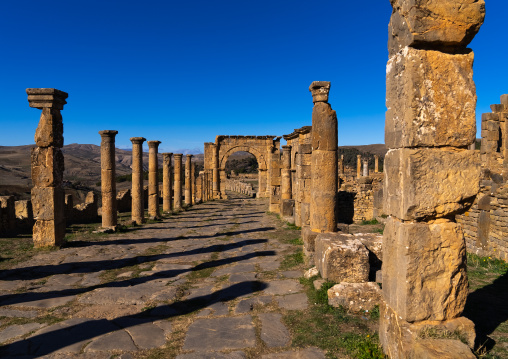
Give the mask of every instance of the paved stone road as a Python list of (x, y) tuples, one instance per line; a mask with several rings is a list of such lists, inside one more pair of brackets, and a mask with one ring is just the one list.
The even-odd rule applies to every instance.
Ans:
[(230, 193), (231, 200), (204, 203), (156, 224), (148, 224), (134, 231), (97, 237), (97, 241), (74, 241), (70, 248), (38, 254), (29, 261), (0, 274), (0, 328), (1, 357), (94, 358), (134, 358), (160, 354), (155, 357), (175, 357), (179, 359), (223, 358), (324, 358), (324, 353), (315, 348), (291, 350), (291, 334), (282, 321), (282, 313), (287, 310), (304, 310), (307, 306), (307, 298), (297, 278), (302, 275), (302, 271), (281, 271), (279, 266), (285, 254), (294, 252), (296, 246), (277, 240), (277, 233), (281, 233), (281, 222), (266, 213), (268, 203), (263, 199), (249, 199)]

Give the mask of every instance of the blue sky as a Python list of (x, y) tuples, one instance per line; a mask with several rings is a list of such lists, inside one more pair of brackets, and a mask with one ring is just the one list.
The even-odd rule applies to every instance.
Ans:
[[(25, 92), (26, 87), (53, 87), (69, 93), (68, 103), (63, 111), (65, 143), (100, 143), (99, 130), (118, 129), (117, 147), (131, 148), (130, 137), (139, 136), (161, 141), (160, 150), (195, 149), (202, 151), (204, 142), (213, 142), (216, 135), (281, 135), (291, 133), (292, 129), (311, 124), (312, 99), (307, 87), (314, 80), (332, 81), (330, 100), (339, 117), (339, 145), (384, 143), (385, 69), (387, 58), (387, 29), (391, 8), (388, 0), (365, 0), (361, 2), (278, 0), (240, 1), (236, 0), (138, 1), (90, 0), (86, 1), (52, 0), (3, 1), (0, 5), (1, 84), (0, 89), (0, 145), (31, 144), (41, 111), (29, 108)], [(498, 102), (501, 94), (508, 93), (507, 52), (505, 41), (508, 0), (488, 0), (486, 22), (470, 47), (475, 51), (474, 75), (478, 95), (477, 118), (484, 112), (490, 112), (489, 105)]]

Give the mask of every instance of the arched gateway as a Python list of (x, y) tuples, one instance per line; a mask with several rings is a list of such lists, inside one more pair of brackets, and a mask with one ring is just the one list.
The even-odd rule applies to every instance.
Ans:
[(225, 166), (230, 155), (240, 151), (247, 152), (255, 156), (258, 163), (259, 177), (259, 188), (258, 197), (270, 197), (269, 183), (270, 173), (272, 169), (271, 158), (275, 154), (280, 156), (280, 141), (281, 137), (273, 136), (217, 136), (214, 143), (205, 143), (204, 169), (212, 177), (213, 189), (213, 198), (218, 199), (227, 199), (224, 182), (226, 178)]

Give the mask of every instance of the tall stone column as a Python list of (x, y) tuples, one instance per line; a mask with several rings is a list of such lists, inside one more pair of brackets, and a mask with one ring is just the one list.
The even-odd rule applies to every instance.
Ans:
[(379, 157), (378, 155), (374, 155), (375, 161), (375, 171), (373, 172), (378, 173), (379, 171)]
[(181, 180), (182, 170), (182, 158), (183, 154), (174, 154), (174, 209), (179, 211), (182, 210), (182, 184)]
[(191, 173), (192, 155), (187, 153), (186, 157), (185, 170), (185, 204), (187, 205), (191, 205), (192, 203), (192, 194)]
[(361, 155), (357, 155), (357, 179), (361, 178), (361, 175), (362, 171), (361, 173), (362, 164)]
[(32, 180), (33, 186), (31, 194), (35, 223), (33, 227), (33, 239), (35, 247), (58, 246), (63, 245), (66, 225), (65, 220), (65, 194), (62, 186), (64, 167), (64, 159), (61, 149), (64, 143), (63, 134), (63, 124), (62, 117), (60, 112), (66, 103), (67, 93), (53, 88), (30, 88), (26, 90), (30, 107), (43, 110), (35, 134), (35, 143), (37, 147), (32, 149), (31, 154)]
[(462, 227), (455, 222), (455, 216), (468, 210), (479, 190), (480, 174), (479, 157), (467, 148), (476, 140), (476, 95), (472, 69), (474, 54), (467, 47), (483, 23), (485, 12), (484, 1), (443, 0), (438, 2), (401, 0), (391, 0), (393, 10), (389, 27), (389, 59), (387, 67), (385, 142), (388, 149), (384, 164), (384, 210), (388, 217), (383, 236), (383, 261), (382, 272), (384, 301), (380, 308), (380, 341), (386, 354), (391, 358), (432, 357), (439, 351), (440, 357), (475, 358), (459, 340), (452, 345), (449, 341), (426, 339), (424, 344), (418, 336), (423, 327), (445, 327), (449, 332), (460, 331), (470, 344), (474, 339), (474, 326), (467, 318), (461, 318), (468, 294), (468, 283), (466, 269), (466, 249)]
[(339, 175), (344, 175), (344, 155), (341, 155), (340, 159), (339, 160)]
[(115, 137), (118, 131), (114, 130), (106, 130), (98, 132), (101, 136), (101, 183), (102, 205), (102, 227), (107, 228), (116, 229), (117, 223), (116, 187), (116, 174), (115, 151)]
[(281, 182), (281, 196), (282, 200), (288, 199), (292, 199), (292, 194), (291, 171), (291, 146), (282, 146), (283, 152), (282, 159)]
[(132, 188), (131, 192), (132, 202), (132, 207), (131, 211), (132, 217), (132, 223), (141, 224), (145, 221), (144, 216), (144, 201), (143, 184), (144, 180), (143, 175), (143, 154), (142, 143), (147, 140), (142, 137), (130, 137), (133, 146), (132, 151)]
[(148, 141), (149, 151), (149, 175), (148, 198), (148, 214), (151, 219), (160, 219), (159, 194), (159, 189), (158, 166), (158, 147), (161, 142), (159, 141)]
[(208, 201), (209, 200), (208, 195), (208, 175), (206, 170), (203, 171), (203, 176), (202, 189), (203, 193), (202, 197), (204, 202)]
[(208, 198), (211, 199), (215, 199), (214, 195), (213, 194), (213, 169), (210, 169), (208, 172), (208, 182), (209, 180), (208, 187), (209, 192), (208, 194)]
[(162, 153), (163, 157), (163, 212), (171, 212), (172, 208), (172, 153)]
[(364, 177), (368, 177), (369, 175), (368, 159), (367, 158), (363, 160), (363, 175)]
[(216, 143), (213, 147), (212, 170), (212, 180), (213, 198), (215, 199), (219, 199), (221, 198), (220, 187), (219, 164), (219, 147)]
[(195, 164), (196, 163), (192, 162), (191, 167), (191, 203), (194, 205), (196, 202), (197, 193), (196, 192), (196, 185), (195, 168)]

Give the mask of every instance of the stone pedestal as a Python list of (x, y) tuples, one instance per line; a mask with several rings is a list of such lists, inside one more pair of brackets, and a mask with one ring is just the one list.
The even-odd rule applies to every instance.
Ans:
[(106, 130), (98, 132), (101, 136), (101, 184), (102, 206), (102, 227), (106, 229), (112, 229), (116, 230), (117, 224), (116, 182), (115, 144), (115, 137), (118, 131), (114, 130)]
[(149, 147), (149, 174), (148, 197), (148, 212), (149, 218), (154, 219), (160, 219), (159, 196), (159, 191), (158, 164), (158, 147), (161, 142), (159, 141), (148, 141), (147, 143)]
[(62, 185), (64, 166), (64, 159), (61, 149), (63, 145), (63, 123), (60, 111), (63, 110), (68, 94), (60, 90), (49, 88), (30, 88), (26, 90), (30, 107), (43, 109), (35, 135), (36, 148), (32, 149), (31, 159), (32, 163), (32, 181), (34, 186), (31, 194), (35, 222), (33, 230), (34, 247), (59, 246), (64, 243), (65, 231), (65, 206), (64, 191)]
[(172, 208), (172, 153), (163, 153), (163, 212), (171, 212)]
[(174, 209), (178, 211), (182, 209), (182, 183), (181, 179), (182, 171), (182, 158), (183, 154), (174, 154)]
[(466, 48), (481, 26), (485, 15), (484, 0), (465, 3), (459, 0), (447, 0), (436, 2), (416, 2), (408, 0), (391, 1), (393, 10), (389, 27), (389, 60), (387, 66), (387, 79), (385, 143), (389, 150), (384, 163), (385, 178), (383, 191), (386, 214), (390, 215), (383, 236), (383, 264), (382, 269), (384, 305), (380, 309), (380, 340), (384, 350), (391, 358), (432, 357), (439, 352), (441, 357), (475, 357), (458, 340), (443, 343), (441, 339), (419, 339), (419, 328), (431, 322), (449, 323), (460, 317), (468, 294), (464, 237), (462, 229), (454, 219), (469, 208), (479, 190), (479, 164), (474, 152), (467, 149), (475, 141), (476, 127), (475, 113), (476, 95), (472, 74), (473, 52)]
[(187, 153), (186, 157), (185, 170), (185, 204), (189, 206), (190, 205), (192, 204), (192, 194), (191, 173), (192, 155)]
[(143, 153), (142, 144), (147, 140), (142, 137), (130, 137), (133, 146), (132, 149), (132, 189), (131, 193), (132, 199), (132, 206), (131, 211), (132, 217), (132, 221), (138, 225), (144, 223), (144, 204), (143, 181), (144, 183), (143, 174)]

